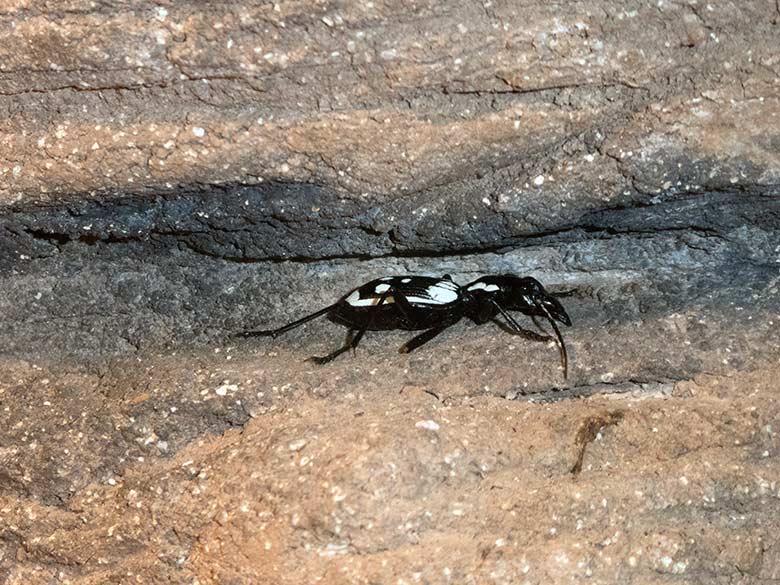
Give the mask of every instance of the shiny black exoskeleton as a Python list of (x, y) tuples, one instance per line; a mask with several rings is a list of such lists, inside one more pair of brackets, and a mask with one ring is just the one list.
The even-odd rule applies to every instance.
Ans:
[(556, 321), (571, 326), (570, 318), (558, 300), (546, 291), (535, 278), (505, 274), (483, 277), (461, 287), (447, 275), (442, 278), (415, 276), (402, 276), (386, 277), (371, 281), (351, 291), (332, 305), (277, 329), (243, 332), (240, 336), (269, 336), (274, 338), (311, 320), (326, 315), (332, 320), (350, 328), (347, 343), (342, 347), (325, 356), (309, 358), (316, 363), (325, 364), (344, 352), (356, 347), (367, 330), (425, 330), (400, 347), (399, 352), (408, 354), (466, 316), (479, 325), (502, 317), (507, 330), (543, 342), (552, 338), (521, 328), (509, 311), (516, 311), (532, 317), (544, 317), (551, 325), (558, 341), (564, 374), (567, 378), (567, 350)]

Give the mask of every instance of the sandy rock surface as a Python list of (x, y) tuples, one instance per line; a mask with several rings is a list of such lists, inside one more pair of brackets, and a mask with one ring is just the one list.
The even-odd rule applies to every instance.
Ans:
[[(365, 356), (336, 365), (326, 376), (281, 350), (232, 357), (216, 354), (150, 358), (137, 365), (147, 373), (118, 386), (100, 379), (42, 380), (37, 369), (16, 370), (20, 385), (2, 396), (13, 412), (3, 412), (6, 471), (0, 508), (5, 532), (0, 567), (7, 583), (309, 583), (487, 583), (614, 582), (769, 583), (778, 578), (780, 473), (778, 458), (776, 368), (710, 376), (672, 384), (612, 386), (611, 393), (575, 399), (560, 390), (510, 401), (476, 388), (465, 394), (450, 377), (424, 384), (395, 358)], [(460, 375), (462, 388), (478, 377), (499, 385), (485, 349), (469, 375)], [(433, 355), (418, 360), (430, 368)]]

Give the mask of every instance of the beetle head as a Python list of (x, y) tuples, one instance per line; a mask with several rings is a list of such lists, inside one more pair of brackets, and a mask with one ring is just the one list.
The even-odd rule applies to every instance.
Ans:
[(571, 320), (559, 300), (546, 291), (542, 284), (533, 277), (520, 277), (510, 274), (484, 276), (464, 287), (475, 300), (481, 304), (496, 302), (506, 309), (519, 311), (527, 315), (544, 317), (561, 322), (567, 326), (571, 326)]
[(537, 307), (541, 308), (543, 312), (547, 313), (554, 319), (568, 326), (571, 326), (571, 320), (559, 300), (545, 290), (541, 283), (530, 277), (526, 279), (534, 282), (531, 286), (533, 293), (532, 299)]
[(530, 315), (545, 316), (570, 326), (571, 320), (560, 302), (554, 296), (547, 292), (539, 281), (531, 277), (515, 277), (511, 275), (504, 275), (510, 285), (507, 297), (508, 304), (507, 308), (515, 309)]

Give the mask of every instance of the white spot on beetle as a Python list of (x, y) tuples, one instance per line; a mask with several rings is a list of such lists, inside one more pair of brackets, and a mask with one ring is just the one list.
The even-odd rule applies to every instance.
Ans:
[(414, 296), (407, 296), (408, 301), (412, 303), (432, 305), (441, 305), (450, 303), (456, 301), (459, 297), (459, 286), (451, 281), (442, 280), (424, 290), (428, 297)]
[[(372, 296), (365, 298), (361, 298), (359, 290), (355, 290), (346, 297), (345, 300), (350, 306), (357, 307), (365, 307), (374, 306), (378, 304), (380, 300), (380, 297)], [(390, 304), (394, 302), (393, 296), (387, 296), (382, 304)]]
[(387, 284), (381, 284), (376, 286), (375, 291), (378, 294), (382, 294), (389, 290), (391, 285)]
[(377, 304), (379, 300), (378, 298), (372, 298), (363, 299), (359, 299), (352, 301), (348, 301), (349, 304), (354, 307), (360, 307), (373, 306)]
[(484, 282), (477, 282), (467, 288), (471, 291), (476, 290), (484, 290), (487, 292), (494, 292), (499, 290), (499, 286), (492, 284), (488, 284)]
[(405, 284), (411, 282), (412, 279), (410, 278), (404, 278), (400, 281)]
[(358, 290), (355, 290), (347, 296), (345, 300), (349, 304), (354, 306), (355, 303), (361, 300), (360, 295)]

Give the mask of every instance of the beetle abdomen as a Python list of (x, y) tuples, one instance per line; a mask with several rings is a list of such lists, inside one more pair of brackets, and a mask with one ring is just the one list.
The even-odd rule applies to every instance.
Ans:
[(458, 320), (459, 316), (455, 317), (462, 295), (461, 288), (449, 279), (415, 276), (382, 277), (355, 289), (343, 297), (339, 302), (332, 315), (335, 320), (352, 327), (375, 329), (396, 329), (400, 328), (412, 330), (425, 329)]

